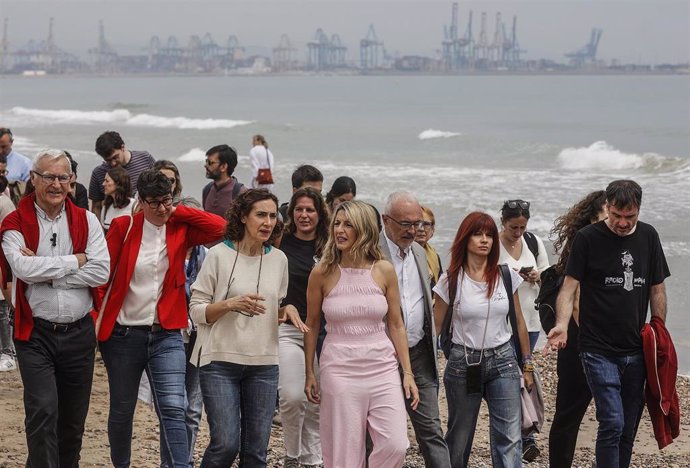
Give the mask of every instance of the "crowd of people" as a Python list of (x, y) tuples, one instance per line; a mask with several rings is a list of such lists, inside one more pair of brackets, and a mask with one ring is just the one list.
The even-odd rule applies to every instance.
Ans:
[[(434, 213), (411, 192), (391, 192), (380, 209), (358, 200), (355, 180), (341, 175), (323, 196), (324, 175), (314, 166), (302, 165), (292, 173), (292, 197), (282, 205), (272, 192), (275, 158), (262, 134), (252, 137), (250, 182), (245, 186), (233, 175), (238, 163), (236, 150), (224, 143), (208, 149), (204, 166), (210, 182), (202, 189), (201, 201), (183, 195), (180, 171), (172, 161), (154, 159), (147, 151), (129, 150), (117, 131), (99, 135), (94, 148), (104, 161), (92, 171), (86, 207), (73, 158), (63, 150), (41, 150), (32, 161), (13, 150), (11, 129), (0, 128), (0, 262), (4, 300), (0, 301), (0, 371), (19, 370), (23, 384), (28, 467), (78, 467), (96, 355), (100, 351), (108, 376), (110, 401), (107, 430), (112, 466), (129, 467), (136, 402), (144, 375), (159, 420), (161, 467), (230, 467), (237, 458), (241, 467), (265, 467), (274, 414), (279, 410), (285, 446), (284, 467), (371, 468), (402, 467), (408, 446), (407, 421), (409, 416), (426, 467), (468, 467), (481, 401), (488, 404), (492, 465), (514, 468), (543, 456), (534, 435), (522, 434), (521, 386), (531, 390), (535, 384), (533, 352), (543, 325), (534, 305), (549, 259), (543, 240), (527, 230), (531, 202), (512, 198), (501, 205), (499, 224), (487, 212), (471, 212), (460, 223), (450, 249), (447, 269), (430, 243), (436, 228)], [(665, 280), (670, 274), (655, 228), (638, 220), (642, 190), (633, 180), (618, 180), (586, 196), (556, 220), (552, 233), (558, 258), (555, 268), (564, 279), (557, 302), (556, 324), (548, 333), (546, 351), (558, 351), (558, 394), (549, 439), (549, 464), (555, 468), (571, 466), (580, 423), (592, 398), (597, 408), (596, 466), (628, 467), (644, 401), (645, 364), (640, 333), (650, 305), (652, 318), (666, 321)], [(205, 410), (211, 437), (200, 461), (194, 458), (196, 435)], [(449, 353), (445, 370), (438, 369), (439, 333), (449, 323)], [(442, 428), (438, 399), (440, 381), (444, 384), (448, 406), (448, 426)]]

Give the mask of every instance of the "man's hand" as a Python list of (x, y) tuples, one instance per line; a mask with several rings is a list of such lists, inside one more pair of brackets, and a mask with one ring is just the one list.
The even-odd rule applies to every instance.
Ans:
[(551, 329), (547, 336), (547, 343), (545, 346), (543, 351), (545, 355), (547, 355), (554, 351), (556, 351), (565, 347), (567, 343), (567, 328), (557, 325)]
[(78, 253), (73, 255), (77, 258), (78, 263), (78, 267), (81, 268), (85, 265), (87, 261), (87, 257), (86, 254), (82, 253)]

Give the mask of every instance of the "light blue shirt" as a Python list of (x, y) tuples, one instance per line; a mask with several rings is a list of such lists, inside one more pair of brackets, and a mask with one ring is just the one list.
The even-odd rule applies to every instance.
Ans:
[(23, 155), (13, 150), (7, 155), (7, 179), (11, 181), (14, 180), (25, 181), (29, 180), (32, 163), (30, 159)]

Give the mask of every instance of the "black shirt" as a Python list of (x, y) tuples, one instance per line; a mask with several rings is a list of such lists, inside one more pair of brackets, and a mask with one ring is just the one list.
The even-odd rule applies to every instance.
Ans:
[(299, 239), (292, 234), (285, 234), (282, 239), (280, 248), (284, 253), (288, 260), (289, 283), (286, 297), (282, 301), (281, 306), (290, 305), (295, 306), (298, 311), (302, 321), (306, 321), (307, 313), (307, 289), (309, 276), (316, 263), (315, 254), (315, 240), (305, 241)]
[(662, 283), (670, 274), (658, 234), (652, 226), (639, 221), (633, 234), (622, 237), (611, 231), (603, 221), (585, 227), (576, 234), (567, 264), (565, 273), (580, 282), (580, 329), (579, 342), (580, 350), (610, 356), (621, 356), (634, 354), (641, 351), (640, 331), (646, 320), (651, 286)]

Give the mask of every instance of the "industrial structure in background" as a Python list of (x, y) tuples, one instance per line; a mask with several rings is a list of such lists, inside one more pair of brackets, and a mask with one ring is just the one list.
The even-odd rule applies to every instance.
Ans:
[(591, 34), (589, 43), (576, 51), (564, 55), (570, 59), (570, 64), (575, 67), (579, 68), (596, 65), (596, 57), (598, 46), (603, 30), (598, 28), (593, 28)]
[[(550, 60), (525, 60), (526, 50), (522, 49), (518, 39), (516, 15), (504, 22), (502, 12), (480, 12), (478, 28), (473, 22), (475, 16), (472, 10), (467, 11), (467, 19), (461, 27), (459, 7), (457, 2), (451, 4), (450, 25), (444, 25), (440, 51), (435, 57), (395, 53), (389, 54), (372, 23), (359, 42), (359, 54), (356, 58), (338, 33), (328, 35), (319, 27), (307, 42), (295, 42), (283, 33), (271, 49), (263, 46), (244, 47), (236, 35), (230, 34), (224, 42), (217, 43), (210, 33), (192, 36), (185, 42), (172, 35), (164, 39), (154, 35), (140, 50), (147, 52), (133, 55), (122, 55), (107, 39), (105, 22), (99, 20), (95, 46), (87, 50), (88, 60), (84, 61), (57, 46), (54, 34), (54, 20), (50, 17), (46, 39), (30, 41), (18, 48), (9, 42), (9, 21), (4, 17), (0, 51), (0, 73), (34, 75), (69, 73), (121, 74), (130, 73), (184, 73), (247, 74), (325, 72), (373, 74), (380, 73), (439, 73), (452, 74), (475, 73), (524, 73), (596, 71), (653, 71), (649, 66), (606, 64), (596, 57), (603, 29), (592, 28), (589, 42), (578, 50), (564, 54), (569, 63), (560, 63)], [(655, 70), (688, 72), (688, 64), (656, 66)]]

